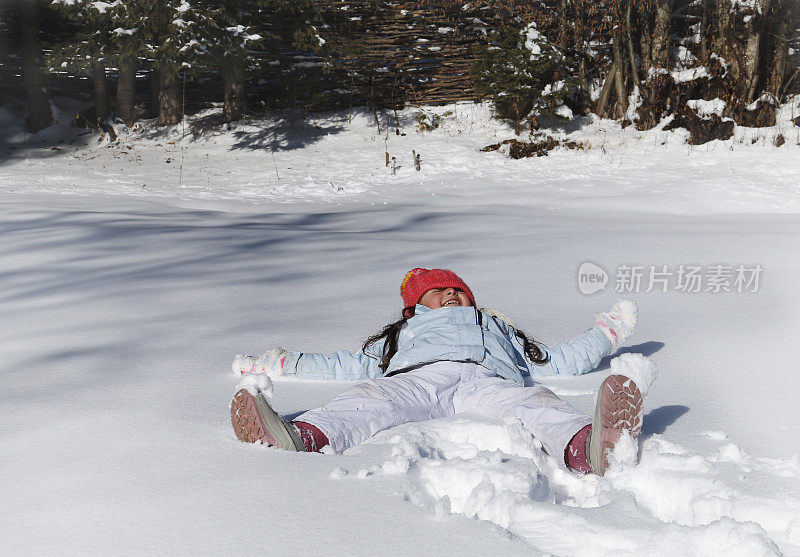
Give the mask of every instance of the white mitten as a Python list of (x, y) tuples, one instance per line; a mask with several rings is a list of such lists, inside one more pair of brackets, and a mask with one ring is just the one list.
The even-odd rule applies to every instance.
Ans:
[(235, 374), (242, 375), (250, 373), (255, 374), (265, 374), (273, 378), (282, 376), (282, 368), (286, 358), (287, 352), (284, 348), (277, 347), (269, 350), (260, 356), (241, 355), (237, 355), (231, 366)]
[(637, 305), (633, 300), (627, 299), (620, 299), (614, 305), (610, 311), (595, 315), (595, 325), (601, 328), (611, 343), (613, 348), (615, 348), (627, 340), (632, 335), (636, 325), (637, 319)]

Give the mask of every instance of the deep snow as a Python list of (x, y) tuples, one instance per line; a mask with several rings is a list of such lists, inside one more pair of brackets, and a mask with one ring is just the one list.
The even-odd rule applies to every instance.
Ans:
[[(734, 140), (690, 148), (677, 133), (621, 131), (613, 123), (580, 121), (569, 137), (592, 143), (586, 151), (557, 150), (545, 158), (516, 161), (477, 149), (510, 136), (507, 127), (489, 120), (485, 107), (459, 104), (441, 128), (421, 135), (413, 129), (412, 109), (402, 114), (402, 136), (377, 132), (372, 114), (329, 114), (264, 133), (252, 124), (195, 139), (181, 130), (121, 132), (119, 145), (98, 144), (96, 136), (75, 137), (56, 127), (26, 139), (11, 114), (1, 113), (4, 136), (0, 153), (0, 255), (0, 412), (1, 553), (165, 553), (370, 554), (483, 555), (547, 554), (570, 555), (800, 555), (800, 497), (797, 420), (798, 300), (800, 209), (798, 130), (787, 117), (800, 111), (796, 100), (776, 129), (739, 130)], [(640, 325), (625, 352), (641, 352), (655, 360), (661, 374), (648, 395), (638, 466), (620, 465), (603, 479), (563, 474), (518, 425), (465, 416), (397, 427), (342, 455), (293, 454), (238, 443), (229, 426), (228, 403), (238, 381), (229, 371), (234, 354), (277, 346), (326, 352), (352, 348), (398, 314), (400, 278), (412, 266), (450, 266), (468, 281), (480, 304), (500, 308), (536, 338), (551, 344), (581, 332), (618, 297), (612, 276), (619, 265), (717, 266), (761, 265), (763, 272), (757, 292), (625, 292), (639, 303)], [(328, 400), (348, 384), (283, 380), (274, 383), (275, 406), (290, 416)], [(596, 372), (577, 378), (551, 378), (546, 385), (588, 413), (609, 361)], [(577, 269), (588, 260), (612, 274), (606, 290), (587, 297), (577, 290)], [(384, 164), (385, 150), (399, 160), (395, 176)], [(411, 148), (422, 154), (422, 172), (411, 166)], [(788, 140), (780, 149), (771, 144), (778, 132)]]

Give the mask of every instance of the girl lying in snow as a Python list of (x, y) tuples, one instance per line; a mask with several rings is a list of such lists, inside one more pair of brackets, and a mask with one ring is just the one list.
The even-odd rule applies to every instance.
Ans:
[(407, 273), (400, 288), (404, 304), (402, 318), (367, 340), (359, 353), (340, 351), (331, 356), (274, 349), (259, 357), (238, 356), (233, 365), (234, 372), (315, 379), (362, 380), (321, 407), (303, 413), (293, 422), (284, 421), (270, 406), (260, 388), (240, 389), (231, 403), (231, 423), (240, 441), (259, 442), (294, 451), (318, 451), (328, 445), (337, 454), (392, 426), (468, 412), (496, 418), (517, 417), (550, 455), (563, 455), (558, 465), (578, 472), (604, 474), (608, 465), (607, 454), (625, 429), (635, 438), (642, 428), (642, 395), (654, 378), (655, 367), (643, 356), (628, 354), (611, 361), (612, 373), (601, 385), (593, 419), (579, 412), (542, 385), (523, 387), (523, 375), (582, 374), (593, 369), (634, 331), (638, 308), (632, 300), (619, 300), (609, 312), (597, 315), (595, 326), (579, 337), (550, 349), (543, 348), (494, 312), (477, 309), (472, 292), (463, 280), (450, 270), (416, 268)]

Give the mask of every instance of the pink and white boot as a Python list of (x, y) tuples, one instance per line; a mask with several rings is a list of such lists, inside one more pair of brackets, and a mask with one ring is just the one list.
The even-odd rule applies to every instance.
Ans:
[(249, 443), (261, 443), (291, 451), (306, 452), (318, 452), (329, 443), (327, 437), (316, 426), (303, 422), (288, 422), (275, 412), (262, 392), (257, 389), (254, 395), (247, 389), (240, 389), (235, 395), (231, 403), (231, 421), (235, 434), (239, 440)]
[(640, 354), (627, 353), (613, 359), (610, 364), (612, 374), (602, 382), (598, 394), (593, 422), (578, 432), (570, 442), (565, 455), (567, 465), (573, 470), (604, 475), (609, 465), (608, 455), (622, 435), (623, 431), (627, 431), (635, 440), (641, 432), (643, 413), (643, 398), (657, 375), (657, 370), (652, 361)]
[(592, 424), (587, 446), (588, 461), (592, 471), (598, 475), (603, 476), (608, 466), (608, 452), (613, 450), (623, 431), (627, 430), (633, 439), (637, 438), (641, 431), (642, 421), (642, 404), (643, 400), (640, 390), (632, 379), (622, 375), (611, 375), (605, 379), (601, 385), (596, 404), (594, 419)]

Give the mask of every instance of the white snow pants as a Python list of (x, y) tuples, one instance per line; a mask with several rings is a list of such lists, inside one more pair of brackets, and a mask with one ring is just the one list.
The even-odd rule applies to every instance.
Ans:
[(495, 418), (516, 417), (560, 464), (565, 467), (563, 456), (568, 443), (575, 434), (592, 421), (590, 417), (578, 411), (543, 386), (524, 387), (498, 376), (488, 369), (473, 363), (442, 361), (393, 376), (363, 381), (337, 396), (329, 403), (300, 415), (295, 420), (309, 423), (319, 428), (327, 437), (333, 450), (339, 453), (368, 439), (380, 431), (408, 422), (416, 422), (464, 413), (470, 413)]

